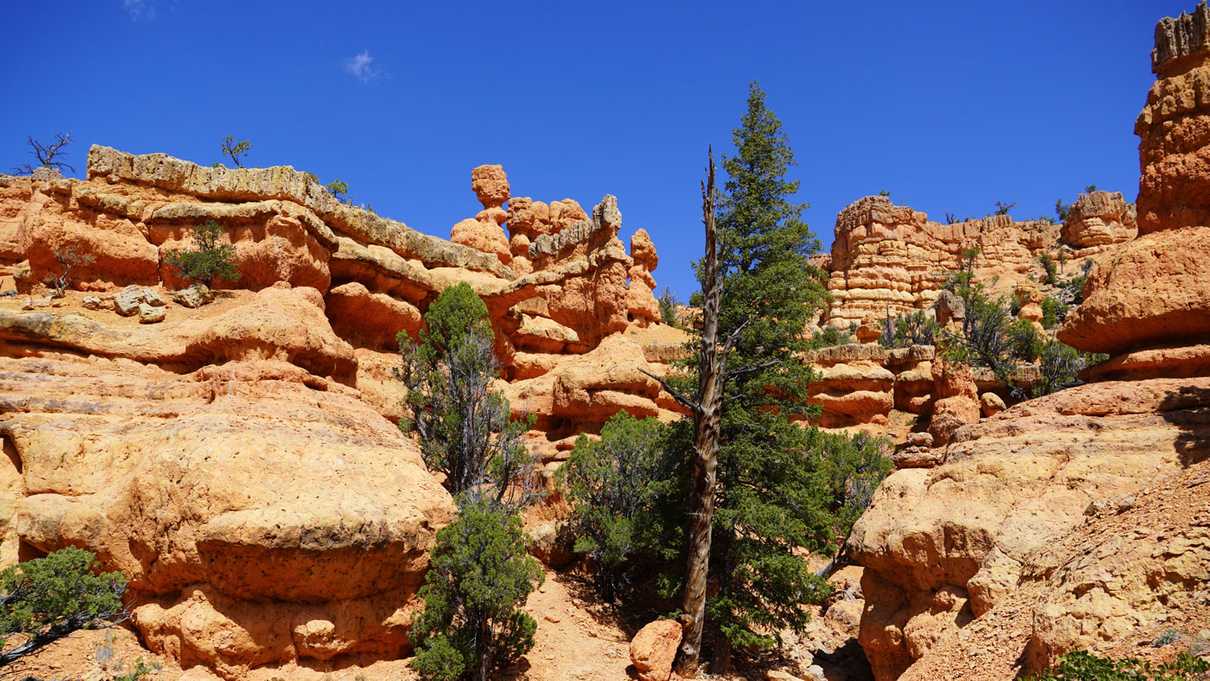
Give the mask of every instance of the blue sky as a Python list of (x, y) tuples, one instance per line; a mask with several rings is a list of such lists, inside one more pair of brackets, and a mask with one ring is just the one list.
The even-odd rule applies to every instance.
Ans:
[(504, 163), (515, 194), (548, 200), (572, 196), (588, 208), (607, 192), (619, 196), (625, 238), (640, 225), (651, 232), (662, 257), (656, 278), (683, 298), (696, 288), (688, 264), (701, 253), (698, 186), (708, 143), (725, 152), (751, 80), (761, 82), (797, 153), (808, 224), (829, 245), (837, 212), (856, 198), (882, 190), (935, 218), (986, 215), (997, 201), (1015, 202), (1019, 219), (1051, 213), (1056, 198), (1070, 199), (1090, 182), (1135, 198), (1139, 167), (1133, 124), (1152, 79), (1148, 62), (1155, 21), (1193, 7), (1194, 0), (1087, 0), (1003, 2), (837, 3), (750, 0), (742, 3), (556, 2), (279, 2), (202, 0), (92, 0), (17, 3), (6, 9), (8, 63), (0, 75), (7, 101), (0, 113), (0, 167), (28, 162), (25, 136), (48, 138), (65, 129), (77, 140), (69, 159), (82, 174), (87, 146), (97, 142), (133, 152), (161, 151), (206, 164), (219, 160), (219, 142), (229, 133), (254, 142), (249, 165), (289, 165), (348, 182), (353, 200), (424, 231), (447, 237), (451, 224), (479, 209), (469, 186), (469, 168), (481, 163)]

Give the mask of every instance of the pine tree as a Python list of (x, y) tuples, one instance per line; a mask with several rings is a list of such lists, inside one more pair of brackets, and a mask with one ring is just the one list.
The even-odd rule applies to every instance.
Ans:
[(819, 245), (801, 216), (806, 205), (793, 201), (800, 184), (786, 177), (795, 160), (779, 121), (766, 105), (765, 93), (755, 83), (750, 88), (747, 111), (732, 137), (737, 154), (723, 161), (727, 177), (718, 215), (719, 267), (723, 279), (718, 338), (730, 341), (722, 403), (710, 573), (719, 588), (707, 600), (707, 644), (712, 646), (717, 669), (728, 667), (732, 648), (751, 650), (775, 646), (779, 629), (801, 629), (807, 621), (809, 605), (826, 595), (827, 585), (793, 552), (797, 546), (826, 552), (836, 538), (830, 491), (818, 468), (820, 453), (808, 431), (794, 422), (808, 417), (807, 386), (813, 375), (800, 356), (807, 348), (804, 328), (827, 295), (807, 258)]

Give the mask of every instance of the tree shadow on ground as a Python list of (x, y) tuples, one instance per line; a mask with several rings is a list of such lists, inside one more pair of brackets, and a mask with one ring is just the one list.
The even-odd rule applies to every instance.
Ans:
[(1160, 403), (1159, 412), (1164, 419), (1178, 428), (1180, 432), (1174, 442), (1174, 446), (1181, 464), (1186, 467), (1210, 458), (1210, 388), (1194, 386), (1182, 386), (1166, 396)]

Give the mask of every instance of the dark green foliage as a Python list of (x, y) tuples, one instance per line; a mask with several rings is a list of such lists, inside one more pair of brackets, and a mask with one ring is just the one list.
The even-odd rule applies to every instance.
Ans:
[(337, 179), (323, 186), (340, 201), (346, 201), (349, 189), (348, 185), (344, 181)]
[(884, 323), (884, 331), (879, 340), (880, 344), (888, 348), (905, 347), (916, 345), (933, 345), (940, 334), (940, 329), (935, 320), (923, 311), (920, 310), (900, 315), (892, 320), (889, 316)]
[(675, 327), (680, 327), (680, 322), (678, 312), (678, 304), (671, 290), (666, 287), (663, 293), (658, 300), (661, 318), (661, 320), (664, 324)]
[[(778, 631), (804, 627), (811, 605), (827, 595), (828, 587), (794, 552), (798, 546), (817, 551), (830, 550), (837, 535), (836, 500), (823, 472), (829, 455), (815, 432), (792, 421), (814, 414), (805, 401), (812, 372), (800, 359), (809, 344), (801, 332), (827, 297), (819, 276), (806, 257), (819, 246), (801, 216), (805, 206), (793, 200), (799, 183), (786, 177), (795, 159), (777, 118), (766, 106), (765, 93), (753, 83), (749, 93), (747, 110), (732, 138), (738, 155), (723, 160), (727, 177), (717, 219), (723, 292), (719, 320), (719, 339), (734, 339), (723, 395), (710, 575), (717, 589), (708, 596), (705, 646), (724, 668), (732, 648), (754, 650), (776, 645)], [(690, 429), (673, 431), (683, 439), (681, 449), (689, 452)], [(695, 368), (696, 357), (687, 362), (691, 375)]]
[(465, 282), (445, 289), (424, 314), (425, 326), (416, 343), (402, 331), (398, 337), (404, 365), (397, 373), (408, 389), (407, 403), (412, 417), (401, 421), (400, 428), (418, 433), (423, 457), (429, 468), (446, 474), (445, 486), (457, 497), (476, 496), (490, 492), (497, 503), (524, 504), (529, 498), (523, 478), (531, 459), (520, 439), (526, 424), (510, 420), (509, 402), (500, 394), (489, 389), (500, 371), (493, 350), (493, 333), (485, 304)]
[(665, 564), (682, 554), (682, 528), (668, 511), (671, 505), (680, 507), (685, 493), (683, 451), (671, 447), (669, 428), (653, 418), (637, 419), (622, 411), (611, 418), (602, 428), (599, 441), (580, 436), (567, 464), (558, 472), (574, 512), (572, 528), (576, 535), (575, 552), (587, 554), (593, 561), (597, 588), (603, 597), (611, 601), (624, 594), (635, 579), (649, 576), (651, 566)]
[(1009, 323), (1008, 333), (1011, 340), (1012, 354), (1014, 358), (1024, 362), (1033, 362), (1041, 356), (1046, 341), (1029, 320), (1019, 319)]
[(808, 447), (818, 453), (818, 468), (816, 473), (826, 489), (827, 511), (831, 517), (831, 528), (828, 537), (821, 537), (825, 546), (831, 548), (834, 555), (839, 555), (854, 524), (870, 504), (874, 491), (892, 468), (891, 461), (882, 454), (888, 445), (886, 441), (861, 434), (852, 436), (828, 433), (812, 428), (808, 433)]
[(417, 653), (411, 665), (426, 679), (448, 681), (467, 679), (482, 681), (497, 677), (498, 672), (532, 648), (536, 622), (520, 609), (527, 597), (542, 580), (541, 566), (525, 552), (526, 540), (518, 517), (494, 505), (472, 500), (463, 505), (458, 519), (438, 532), (425, 582), (419, 593), (426, 606), (413, 622), (412, 635)]
[(1064, 321), (1068, 312), (1069, 307), (1054, 297), (1047, 296), (1042, 302), (1043, 319), (1042, 322), (1044, 328), (1051, 329)]
[(879, 192), (879, 196), (890, 199), (891, 195), (890, 191), (886, 190), (880, 190)]
[(1084, 193), (1089, 194), (1098, 191), (1097, 185), (1093, 184), (1085, 186)]
[(0, 664), (13, 660), (73, 631), (116, 619), (124, 614), (122, 599), (127, 584), (120, 572), (98, 574), (95, 558), (91, 552), (75, 548), (66, 548), (54, 552), (43, 558), (34, 559), (8, 568), (0, 573), (0, 647), (4, 647), (4, 639), (14, 635), (21, 639), (17, 646), (0, 655)]
[(250, 152), (252, 145), (249, 140), (244, 140), (236, 141), (233, 135), (227, 135), (220, 147), (223, 155), (230, 159), (237, 168), (243, 168), (242, 158)]
[(1016, 205), (1015, 203), (1011, 203), (996, 201), (994, 215), (1008, 215)]
[(1205, 678), (1206, 671), (1210, 671), (1210, 663), (1183, 652), (1174, 662), (1156, 665), (1130, 658), (1116, 660), (1100, 657), (1084, 651), (1078, 651), (1064, 655), (1054, 669), (1034, 677), (1034, 681), (1193, 681)]
[(855, 328), (852, 326), (847, 330), (843, 330), (839, 328), (829, 325), (815, 332), (810, 340), (809, 345), (810, 349), (817, 349), (839, 345), (851, 344), (857, 342), (853, 334)]
[(1042, 253), (1039, 257), (1039, 262), (1043, 268), (1045, 275), (1045, 282), (1053, 286), (1058, 284), (1058, 267), (1054, 258), (1047, 253)]
[(239, 273), (233, 261), (234, 247), (230, 244), (222, 244), (219, 240), (222, 233), (222, 227), (212, 219), (203, 224), (196, 226), (191, 233), (196, 245), (194, 249), (169, 253), (164, 260), (179, 271), (182, 276), (192, 281), (201, 282), (213, 287), (216, 279), (236, 282), (239, 278)]
[(1077, 385), (1081, 382), (1078, 375), (1084, 368), (1105, 360), (1108, 355), (1083, 353), (1057, 340), (1050, 340), (1043, 346), (1039, 359), (1040, 381), (1033, 387), (1032, 395), (1036, 397)]
[(1062, 199), (1056, 199), (1055, 212), (1059, 222), (1061, 223), (1065, 223), (1070, 213), (1071, 208), (1071, 204), (1067, 204), (1062, 201)]

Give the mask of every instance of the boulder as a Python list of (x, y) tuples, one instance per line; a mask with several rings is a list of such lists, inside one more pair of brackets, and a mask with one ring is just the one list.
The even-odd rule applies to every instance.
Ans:
[(630, 645), (630, 658), (641, 681), (668, 681), (671, 675), (672, 664), (675, 658), (682, 634), (682, 625), (674, 620), (656, 620), (644, 626), (633, 638)]
[(1085, 248), (1105, 246), (1132, 240), (1137, 237), (1138, 231), (1134, 206), (1126, 202), (1121, 193), (1117, 192), (1094, 191), (1081, 194), (1071, 206), (1064, 224), (1062, 237), (1064, 242), (1076, 248)]
[(131, 285), (126, 287), (114, 296), (114, 307), (116, 312), (123, 316), (132, 316), (139, 312), (140, 305), (149, 301), (146, 288), (136, 285)]
[(478, 199), (485, 209), (500, 208), (510, 197), (510, 189), (507, 176), (502, 165), (480, 165), (471, 170), (471, 187)]
[(654, 243), (646, 230), (641, 228), (632, 235), (630, 245), (630, 255), (636, 264), (640, 265), (648, 271), (653, 271), (657, 268), (659, 260)]
[(157, 323), (163, 321), (166, 316), (166, 309), (162, 306), (154, 306), (148, 303), (141, 303), (138, 308), (139, 314), (139, 321), (144, 324)]
[[(233, 679), (252, 667), (299, 658), (318, 660), (359, 651), (398, 656), (405, 649), (409, 607), (423, 575), (434, 534), (455, 513), (451, 498), (425, 470), (415, 444), (358, 399), (356, 391), (276, 360), (236, 361), (183, 374), (119, 359), (61, 356), (0, 359), (4, 395), (21, 409), (0, 413), (0, 431), (27, 479), (25, 494), (15, 505), (15, 529), (24, 544), (44, 552), (73, 544), (93, 551), (107, 569), (121, 569), (128, 577), (135, 624), (151, 649), (187, 666), (203, 664)], [(330, 621), (333, 634), (300, 637), (295, 627), (307, 621)]]
[(1002, 398), (996, 394), (991, 392), (984, 392), (980, 397), (980, 410), (983, 417), (990, 417), (1004, 410), (1006, 406)]
[(1210, 336), (1210, 228), (1191, 227), (1156, 232), (1121, 246), (1103, 258), (1092, 271), (1085, 286), (1085, 300), (1070, 312), (1056, 336), (1062, 341), (1083, 351), (1116, 354), (1142, 348), (1173, 344), (1184, 345), (1191, 340)]
[(213, 292), (204, 284), (196, 283), (186, 288), (178, 290), (173, 292), (172, 297), (173, 301), (182, 306), (193, 309), (198, 308), (212, 301), (214, 297)]

